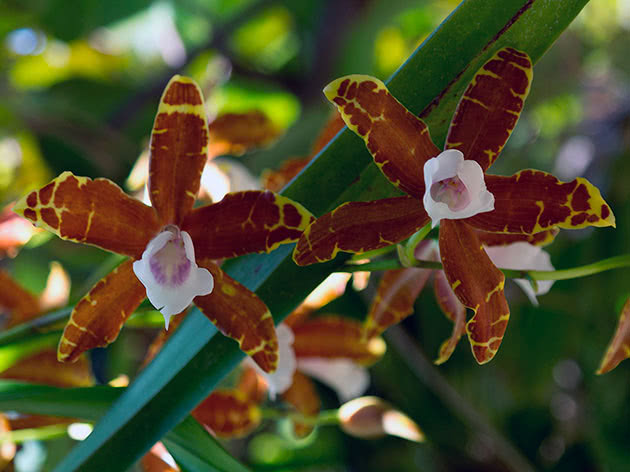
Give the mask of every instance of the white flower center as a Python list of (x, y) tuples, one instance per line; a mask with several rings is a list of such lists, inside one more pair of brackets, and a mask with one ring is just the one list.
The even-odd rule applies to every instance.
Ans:
[(468, 190), (461, 180), (456, 176), (448, 178), (433, 184), (430, 190), (431, 196), (436, 202), (446, 203), (450, 210), (455, 211), (463, 210), (470, 202), (470, 196)]
[(133, 271), (146, 289), (149, 300), (164, 316), (167, 330), (170, 316), (180, 313), (191, 303), (194, 297), (211, 293), (213, 286), (213, 278), (209, 271), (203, 268), (199, 268), (196, 263), (193, 244), (189, 234), (170, 224), (149, 242), (140, 260), (133, 262)]
[(424, 166), (425, 193), (423, 199), (424, 207), (432, 221), (432, 226), (435, 227), (441, 219), (461, 219), (468, 218), (482, 212), (492, 211), (494, 207), (494, 197), (486, 188), (483, 171), (476, 161), (464, 159), (463, 154), (458, 150), (450, 149), (443, 152), (436, 157), (428, 160)]

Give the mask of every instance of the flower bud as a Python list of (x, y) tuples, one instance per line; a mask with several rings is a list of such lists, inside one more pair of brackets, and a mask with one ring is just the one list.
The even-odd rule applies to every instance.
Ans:
[(367, 439), (380, 437), (388, 434), (404, 438), (413, 441), (420, 442), (424, 440), (424, 435), (417, 424), (401, 412), (396, 410), (379, 398), (367, 396), (355, 399), (341, 406), (338, 413), (341, 427), (346, 433), (358, 437)]

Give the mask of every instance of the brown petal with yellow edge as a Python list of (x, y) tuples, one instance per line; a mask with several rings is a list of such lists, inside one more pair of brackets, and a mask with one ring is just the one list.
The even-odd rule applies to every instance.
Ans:
[(251, 365), (243, 363), (242, 365), (243, 369), (237, 382), (236, 389), (240, 391), (252, 402), (258, 404), (262, 403), (267, 392), (267, 385), (261, 374)]
[(77, 361), (71, 364), (61, 363), (57, 360), (57, 355), (55, 349), (47, 349), (23, 359), (11, 367), (0, 374), (0, 378), (4, 379), (17, 380), (59, 387), (87, 387), (95, 384), (91, 371), (90, 363), (85, 356), (80, 356)]
[(144, 285), (138, 280), (133, 272), (132, 260), (126, 260), (101, 280), (77, 303), (65, 328), (58, 347), (58, 360), (64, 362), (74, 362), (81, 353), (92, 348), (106, 346), (115, 340), (124, 323), (146, 297), (146, 291)]
[(206, 399), (191, 412), (192, 416), (200, 423), (208, 428), (218, 436), (225, 438), (232, 438), (245, 436), (254, 430), (261, 423), (261, 413), (257, 404), (252, 402), (241, 392), (237, 390), (217, 390), (209, 395)]
[(195, 297), (194, 302), (199, 308), (216, 326), (223, 334), (237, 341), (244, 352), (253, 358), (256, 363), (266, 372), (272, 372), (276, 369), (278, 358), (278, 343), (273, 319), (266, 305), (250, 290), (227, 275), (213, 261), (197, 259), (198, 265), (209, 270), (214, 278), (214, 290), (208, 295)]
[(605, 355), (596, 374), (603, 374), (608, 372), (615, 368), (620, 362), (630, 357), (630, 299), (628, 299), (625, 304), (622, 310), (616, 331), (608, 347)]
[(153, 208), (125, 194), (120, 187), (108, 179), (98, 178), (93, 180), (86, 177), (75, 176), (70, 172), (65, 172), (40, 189), (32, 192), (16, 203), (13, 210), (35, 224), (55, 234), (63, 239), (98, 246), (109, 251), (133, 257), (140, 258), (148, 242), (157, 234), (161, 225)]
[(454, 351), (461, 337), (466, 332), (466, 308), (462, 305), (453, 291), (443, 271), (435, 271), (433, 284), (436, 301), (444, 315), (453, 322), (453, 327), (451, 336), (445, 341), (441, 345), (438, 352), (438, 357), (434, 362), (439, 365), (447, 361)]
[[(321, 401), (314, 384), (307, 376), (298, 371), (295, 371), (292, 385), (282, 395), (282, 399), (293, 406), (301, 414), (306, 417), (313, 417), (317, 415), (321, 408)], [(294, 422), (293, 427), (294, 433), (298, 438), (302, 438), (306, 436), (313, 430), (313, 426), (304, 423)]]
[(280, 245), (297, 241), (306, 227), (314, 220), (312, 214), (297, 202), (269, 191), (245, 191), (227, 194), (220, 202), (195, 209), (185, 219), (181, 229), (189, 233), (194, 243), (196, 257), (200, 259), (217, 259), (233, 257), (250, 253), (270, 252)]
[(294, 338), (293, 348), (297, 359), (314, 357), (325, 358), (342, 358), (351, 360), (364, 365), (372, 364), (381, 358), (386, 349), (384, 341), (379, 337), (374, 337), (368, 340), (363, 337), (362, 323), (357, 320), (333, 315), (326, 315), (309, 319), (299, 325), (293, 326)]
[(209, 125), (209, 158), (227, 154), (232, 155), (241, 155), (250, 149), (267, 146), (278, 137), (279, 131), (267, 115), (256, 109), (245, 113), (226, 113), (213, 120)]
[(416, 299), (426, 284), (433, 270), (428, 269), (408, 268), (386, 271), (381, 280), (364, 324), (364, 331), (366, 339), (380, 334), (390, 326), (394, 325), (413, 313)]
[(334, 80), (324, 89), (324, 93), (329, 100), (336, 105), (346, 125), (363, 139), (375, 162), (386, 177), (396, 186), (410, 195), (421, 199), (424, 193), (423, 167), (427, 160), (438, 155), (440, 151), (431, 140), (427, 126), (424, 122), (409, 111), (390, 94), (383, 82), (370, 76), (360, 75), (351, 75)]
[(483, 231), (476, 231), (477, 236), (482, 244), (486, 246), (502, 246), (512, 244), (518, 242), (525, 242), (537, 246), (546, 246), (552, 243), (560, 230), (555, 227), (533, 234), (517, 234), (491, 233)]
[(592, 226), (600, 227), (615, 226), (615, 218), (609, 206), (603, 199), (599, 190), (584, 178), (579, 178), (567, 183), (562, 182), (552, 175), (541, 171), (533, 170), (523, 170), (509, 177), (490, 175), (485, 176), (487, 188), (495, 197), (495, 207), (493, 211), (478, 214), (464, 221), (480, 230), (493, 232), (531, 234), (551, 229), (556, 226), (565, 229), (576, 229)]
[(294, 251), (293, 259), (299, 265), (307, 265), (332, 259), (340, 251), (359, 253), (392, 245), (408, 237), (424, 226), (429, 220), (421, 201), (409, 196), (403, 196), (364, 202), (347, 202), (319, 218), (304, 231)]
[(38, 298), (25, 289), (12, 278), (9, 273), (0, 268), (0, 310), (4, 311), (8, 314), (5, 328), (9, 328), (21, 323), (37, 317), (41, 312)]
[(468, 322), (466, 328), (473, 353), (478, 363), (483, 364), (491, 360), (496, 353), (503, 338), (509, 318), (509, 309), (503, 291), (505, 276), (492, 263), (482, 247), (472, 228), (461, 221), (453, 220), (441, 220), (439, 237), (440, 252), (445, 274), (452, 289), (462, 304), (476, 313)]
[(465, 158), (477, 161), (484, 171), (494, 162), (502, 150), (517, 122), (528, 94), (533, 74), (532, 64), (527, 54), (512, 48), (505, 48), (498, 51), (476, 74), (460, 100), (450, 126), (446, 142), (446, 149), (454, 148), (460, 150)]
[(190, 78), (175, 75), (167, 85), (160, 102), (153, 128), (150, 145), (149, 180), (148, 185), (151, 202), (161, 219), (162, 223), (180, 225), (184, 217), (192, 208), (199, 190), (201, 174), (208, 155), (208, 128), (202, 93), (197, 84)]

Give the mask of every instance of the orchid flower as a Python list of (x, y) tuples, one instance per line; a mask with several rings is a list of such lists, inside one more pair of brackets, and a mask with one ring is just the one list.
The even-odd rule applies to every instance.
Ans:
[(336, 105), (348, 127), (363, 139), (375, 162), (387, 179), (407, 195), (366, 202), (348, 202), (319, 218), (305, 230), (294, 252), (294, 259), (299, 266), (330, 260), (340, 251), (360, 253), (394, 244), (410, 236), (433, 219), (440, 221), (439, 246), (446, 279), (462, 304), (473, 311), (474, 315), (465, 326), (475, 359), (482, 364), (491, 360), (497, 352), (507, 326), (509, 310), (503, 289), (505, 278), (488, 257), (475, 230), (496, 233), (531, 235), (558, 227), (569, 229), (614, 226), (615, 218), (597, 188), (581, 177), (565, 184), (549, 173), (525, 169), (508, 178), (485, 173), (499, 155), (517, 122), (529, 90), (532, 74), (532, 64), (526, 53), (506, 47), (498, 51), (477, 73), (459, 101), (447, 135), (444, 153), (432, 142), (427, 125), (396, 100), (380, 80), (367, 76), (353, 75), (335, 80), (324, 89), (326, 97)]
[(247, 191), (227, 194), (220, 202), (193, 209), (208, 151), (208, 130), (201, 91), (191, 79), (175, 75), (167, 85), (158, 108), (150, 144), (149, 183), (150, 206), (128, 196), (114, 183), (106, 179), (90, 179), (65, 172), (38, 191), (33, 191), (16, 204), (14, 211), (64, 239), (90, 244), (130, 257), (99, 282), (76, 305), (59, 344), (58, 355), (60, 361), (71, 361), (86, 350), (113, 342), (126, 320), (146, 296), (164, 316), (166, 326), (172, 315), (184, 310), (192, 301), (226, 335), (238, 341), (242, 350), (251, 355), (264, 371), (274, 371), (277, 359), (277, 341), (273, 321), (267, 308), (257, 296), (222, 271), (214, 260), (255, 252), (270, 252), (282, 244), (295, 241), (312, 218), (309, 212), (293, 201), (268, 191)]

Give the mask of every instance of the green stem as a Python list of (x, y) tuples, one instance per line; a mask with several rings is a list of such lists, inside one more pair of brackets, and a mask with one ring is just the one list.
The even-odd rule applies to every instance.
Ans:
[(65, 436), (67, 433), (68, 424), (62, 424), (60, 425), (52, 425), (38, 428), (20, 429), (22, 430), (11, 431), (0, 434), (0, 445), (6, 442), (21, 443), (30, 440), (45, 440)]
[(372, 259), (379, 256), (392, 252), (397, 249), (395, 245), (385, 247), (362, 253), (355, 254), (351, 257), (350, 261), (358, 261), (368, 259)]
[[(609, 270), (626, 267), (630, 267), (630, 255), (621, 255), (602, 260), (595, 263), (579, 266), (569, 269), (549, 271), (501, 269), (507, 278), (528, 278), (534, 280), (564, 280), (582, 277), (595, 274)], [(341, 267), (338, 272), (379, 271), (397, 269), (403, 267), (398, 260), (390, 259), (392, 260), (384, 260), (362, 264), (347, 264)], [(413, 267), (440, 270), (444, 269), (442, 264), (438, 262), (417, 260), (413, 263)]]
[(320, 411), (316, 416), (306, 416), (301, 413), (294, 411), (282, 410), (270, 408), (262, 408), (261, 412), (264, 419), (278, 420), (287, 418), (295, 422), (296, 422), (312, 426), (317, 426), (335, 424), (339, 424), (338, 409)]
[(405, 247), (406, 254), (407, 260), (412, 261), (415, 259), (415, 251), (420, 242), (424, 240), (431, 230), (431, 223), (429, 223), (415, 233), (410, 237), (408, 242)]

